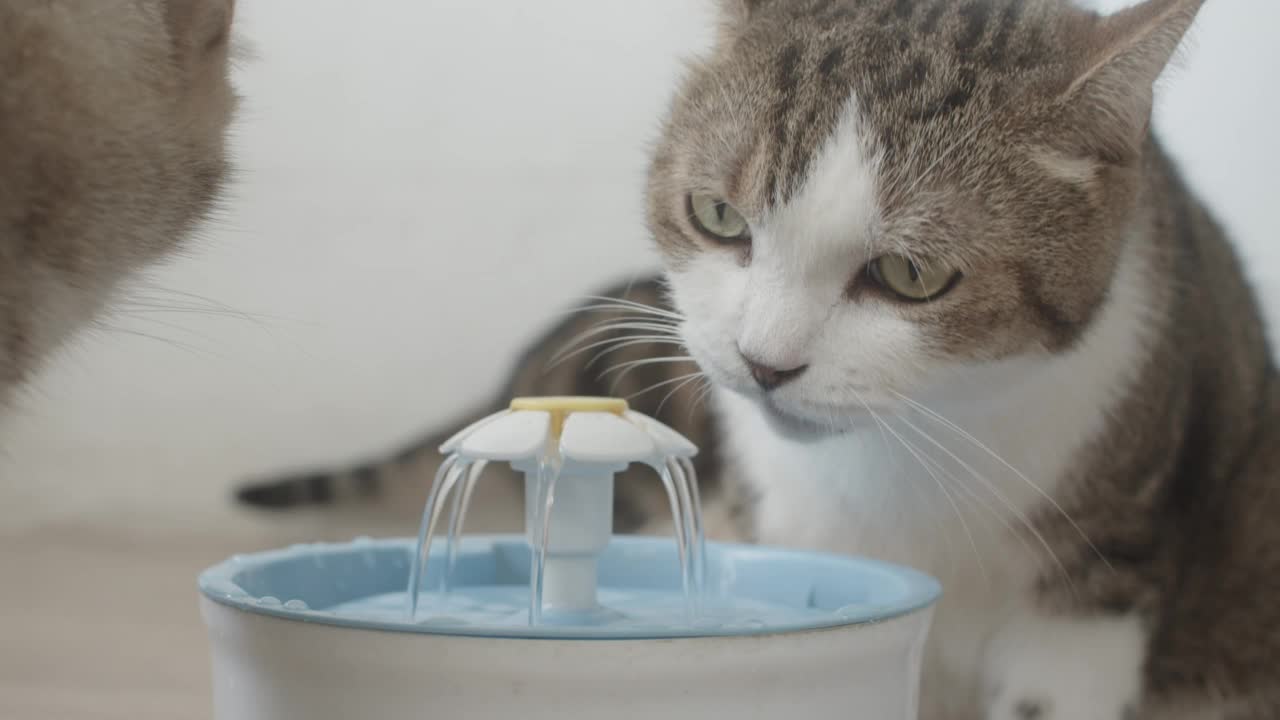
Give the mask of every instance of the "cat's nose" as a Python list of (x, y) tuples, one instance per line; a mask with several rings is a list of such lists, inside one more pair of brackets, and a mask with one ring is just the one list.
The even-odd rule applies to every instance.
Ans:
[(779, 369), (758, 362), (744, 354), (742, 356), (757, 384), (765, 391), (771, 391), (798, 377), (807, 369), (809, 365), (803, 365), (789, 369)]

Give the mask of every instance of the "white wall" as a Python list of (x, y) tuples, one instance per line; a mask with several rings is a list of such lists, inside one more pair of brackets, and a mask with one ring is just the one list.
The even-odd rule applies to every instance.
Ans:
[[(168, 519), (177, 524), (224, 500), (230, 483), (246, 473), (381, 449), (444, 419), (493, 392), (513, 352), (572, 298), (653, 263), (640, 218), (644, 153), (682, 55), (705, 42), (709, 23), (701, 5), (683, 0), (375, 0), (276, 0), (241, 3), (241, 28), (259, 55), (238, 73), (247, 104), (236, 140), (243, 175), (236, 194), (198, 252), (153, 275), (150, 285), (199, 295), (203, 301), (156, 289), (140, 292), (147, 303), (233, 309), (252, 318), (148, 312), (111, 320), (111, 325), (173, 341), (110, 331), (96, 334), (63, 356), (33, 391), (25, 413), (6, 429), (0, 528), (103, 514), (173, 510)], [(1280, 159), (1275, 123), (1280, 111), (1280, 50), (1270, 36), (1280, 22), (1280, 4), (1270, 0), (1215, 0), (1207, 6), (1185, 69), (1172, 78), (1157, 124), (1193, 179), (1240, 239), (1271, 309), (1280, 306), (1280, 270), (1272, 168)]]

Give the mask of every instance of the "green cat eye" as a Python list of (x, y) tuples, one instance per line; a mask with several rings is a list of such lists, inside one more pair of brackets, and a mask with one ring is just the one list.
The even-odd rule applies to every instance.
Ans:
[(956, 271), (941, 266), (918, 263), (908, 258), (897, 255), (885, 255), (873, 261), (869, 266), (868, 270), (874, 281), (900, 298), (909, 301), (920, 302), (935, 299), (949, 291), (961, 275)]
[(718, 242), (736, 242), (749, 239), (749, 227), (745, 217), (725, 201), (710, 195), (695, 193), (689, 196), (689, 214), (697, 229)]

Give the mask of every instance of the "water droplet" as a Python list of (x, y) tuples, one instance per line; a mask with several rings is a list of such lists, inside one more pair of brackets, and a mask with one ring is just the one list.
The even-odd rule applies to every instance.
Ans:
[(231, 562), (238, 565), (244, 563), (248, 560), (245, 556), (237, 554), (231, 557)]
[(860, 604), (850, 604), (836, 610), (834, 614), (841, 619), (851, 619), (863, 614), (866, 608)]
[(283, 604), (284, 609), (292, 611), (306, 611), (310, 609), (305, 602), (297, 599), (292, 599)]
[(256, 601), (258, 605), (266, 607), (275, 607), (281, 605), (281, 601), (277, 598), (273, 596), (263, 596)]
[(742, 628), (750, 630), (758, 630), (763, 629), (768, 626), (764, 621), (757, 619), (748, 619), (742, 623)]
[(353, 539), (352, 544), (357, 545), (367, 545), (373, 542), (372, 538), (368, 536), (359, 536)]

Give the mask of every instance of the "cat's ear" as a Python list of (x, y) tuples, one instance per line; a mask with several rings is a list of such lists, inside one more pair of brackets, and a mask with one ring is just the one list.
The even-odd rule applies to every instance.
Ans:
[(1066, 109), (1078, 150), (1109, 162), (1126, 162), (1139, 154), (1148, 132), (1153, 109), (1155, 84), (1170, 62), (1205, 0), (1147, 0), (1105, 18), (1092, 17), (1078, 28), (1075, 47), (1079, 48), (1068, 85), (1060, 98)]
[(176, 56), (184, 66), (196, 62), (213, 53), (225, 53), (230, 41), (231, 26), (235, 7), (235, 0), (164, 0), (164, 15)]

